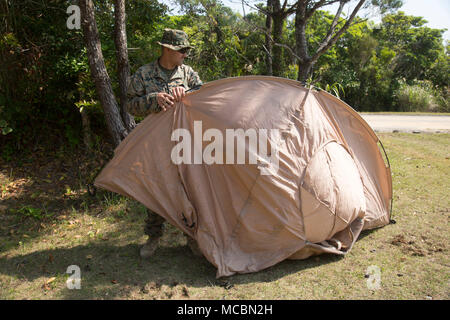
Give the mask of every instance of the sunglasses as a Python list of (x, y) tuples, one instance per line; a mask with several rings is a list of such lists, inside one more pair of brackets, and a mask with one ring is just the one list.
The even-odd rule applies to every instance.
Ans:
[(180, 53), (183, 54), (188, 54), (190, 50), (190, 48), (184, 48), (176, 51)]

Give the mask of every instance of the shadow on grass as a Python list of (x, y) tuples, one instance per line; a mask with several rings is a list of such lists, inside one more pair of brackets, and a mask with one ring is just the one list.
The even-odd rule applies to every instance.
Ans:
[[(144, 260), (139, 257), (139, 244), (128, 244), (123, 246), (100, 242), (66, 248), (60, 248), (38, 251), (28, 254), (0, 258), (0, 273), (28, 283), (42, 277), (42, 286), (48, 278), (56, 277), (58, 280), (48, 286), (52, 289), (42, 287), (42, 298), (45, 298), (46, 290), (54, 290), (52, 298), (61, 299), (165, 299), (173, 297), (174, 288), (181, 286), (200, 288), (206, 288), (217, 287), (221, 290), (232, 290), (233, 285), (249, 283), (270, 282), (290, 274), (340, 260), (341, 257), (329, 255), (303, 260), (287, 260), (269, 268), (256, 273), (237, 275), (216, 280), (216, 268), (203, 257), (197, 257), (192, 254), (187, 246), (165, 247), (159, 247), (151, 260)], [(79, 267), (81, 272), (81, 289), (68, 289), (65, 282), (69, 275), (65, 273), (70, 265), (75, 265)]]

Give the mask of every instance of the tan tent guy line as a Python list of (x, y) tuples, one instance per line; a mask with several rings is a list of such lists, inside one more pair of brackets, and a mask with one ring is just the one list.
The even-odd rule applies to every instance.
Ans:
[[(296, 81), (273, 77), (251, 76), (225, 79), (206, 83), (200, 90), (187, 94), (183, 100), (168, 111), (147, 116), (115, 150), (115, 155), (96, 179), (95, 185), (135, 199), (196, 240), (205, 257), (217, 268), (217, 277), (259, 271), (286, 259), (304, 259), (310, 256), (327, 252), (342, 255), (348, 253), (362, 230), (383, 226), (389, 223), (392, 194), (391, 173), (378, 146), (379, 139), (367, 123), (349, 106), (337, 98), (325, 92), (306, 88)], [(194, 136), (194, 124), (200, 124), (203, 133), (212, 128), (225, 137), (227, 130), (274, 130), (280, 133), (277, 139), (271, 136), (266, 147), (269, 152), (277, 151), (277, 167), (257, 153), (258, 163), (229, 164), (225, 163), (175, 164), (171, 157), (174, 148), (179, 142), (172, 139), (173, 131), (184, 128)], [(203, 139), (200, 146), (191, 141), (193, 153), (204, 150), (214, 141)], [(231, 149), (215, 148), (215, 156), (225, 158)], [(250, 158), (251, 148), (246, 144), (246, 160)]]

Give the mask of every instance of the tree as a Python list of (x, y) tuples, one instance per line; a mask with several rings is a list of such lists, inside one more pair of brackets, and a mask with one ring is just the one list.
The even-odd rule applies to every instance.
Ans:
[[(223, 6), (218, 0), (180, 0), (179, 3), (182, 10), (188, 18), (178, 25), (178, 28), (182, 29), (188, 33), (191, 44), (196, 48), (191, 51), (188, 62), (194, 69), (199, 70), (201, 78), (205, 81), (215, 80), (219, 78), (235, 76), (252, 73), (253, 71), (254, 59), (253, 45), (248, 40), (253, 37), (252, 33), (249, 29), (230, 8)], [(246, 49), (248, 54), (244, 54)]]
[(265, 35), (265, 43), (264, 47), (266, 52), (266, 75), (282, 76), (283, 70), (283, 49), (286, 48), (292, 53), (294, 52), (285, 44), (283, 40), (283, 31), (285, 22), (289, 15), (294, 14), (297, 2), (289, 3), (289, 0), (284, 0), (283, 3), (279, 0), (267, 0), (265, 8), (261, 3), (253, 7), (246, 0), (241, 0), (243, 4), (253, 8), (264, 14), (266, 18), (265, 25), (263, 32)]
[[(359, 111), (366, 111), (399, 110), (400, 106), (396, 103), (398, 90), (405, 87), (413, 93), (423, 91), (436, 96), (433, 100), (439, 102), (441, 110), (446, 110), (446, 93), (448, 89), (448, 62), (442, 42), (442, 30), (430, 29), (424, 25), (424, 21), (421, 17), (406, 16), (401, 12), (385, 15), (381, 23), (377, 25), (357, 17), (354, 22), (336, 43), (336, 44), (320, 57), (315, 66), (312, 80), (316, 86), (324, 87), (328, 84), (338, 83), (343, 86), (345, 94), (345, 100)], [(334, 16), (319, 9), (310, 19), (307, 27), (306, 34), (310, 48), (314, 51), (327, 32), (328, 28)]]
[(450, 46), (448, 40), (445, 50), (442, 50), (437, 59), (430, 68), (427, 73), (427, 78), (432, 79), (433, 83), (445, 91), (447, 97), (449, 93), (448, 91), (448, 87), (450, 83)]
[(80, 0), (81, 22), (83, 33), (85, 43), (92, 77), (95, 83), (98, 96), (104, 111), (107, 127), (115, 146), (117, 146), (128, 133), (121, 118), (117, 102), (115, 98), (110, 79), (104, 63), (100, 40), (94, 13), (94, 6), (92, 0)]
[(83, 73), (87, 66), (84, 62), (82, 35), (78, 30), (70, 30), (66, 28), (68, 2), (59, 1), (55, 2), (26, 0), (18, 1), (0, 1), (0, 124), (4, 120), (13, 131), (9, 134), (4, 136), (0, 134), (0, 153), (5, 154), (36, 147), (44, 142), (53, 146), (57, 143), (73, 145), (77, 143), (81, 125), (79, 113), (74, 104), (78, 95), (77, 88), (78, 76)]
[[(96, 86), (91, 75), (89, 61), (81, 30), (68, 28), (67, 24), (69, 4), (79, 4), (79, 1), (45, 1), (23, 0), (19, 1), (1, 0), (0, 5), (0, 92), (0, 154), (7, 156), (19, 150), (26, 150), (43, 144), (53, 147), (59, 144), (72, 147), (80, 143), (82, 130), (89, 128), (100, 137), (110, 134), (106, 126), (106, 118), (98, 99), (99, 95), (96, 91)], [(117, 54), (121, 51), (127, 55), (125, 44), (128, 40), (131, 48), (129, 55), (131, 69), (148, 62), (157, 52), (154, 48), (156, 30), (163, 21), (167, 20), (167, 7), (154, 0), (141, 0), (125, 1), (127, 15), (126, 24), (130, 36), (126, 39), (125, 28), (114, 30), (115, 20), (114, 0), (99, 0), (93, 2), (99, 37), (101, 41), (103, 58), (112, 89), (119, 99), (120, 90), (126, 88), (125, 76), (119, 76), (119, 69), (127, 70), (119, 66)], [(114, 34), (122, 35), (123, 49), (114, 44)], [(128, 121), (123, 118), (123, 123), (129, 132)], [(88, 115), (90, 119), (90, 127), (86, 120)]]
[(128, 132), (130, 132), (136, 125), (133, 117), (126, 111), (127, 91), (127, 82), (130, 71), (128, 57), (126, 27), (125, 0), (115, 0), (115, 41), (117, 61), (118, 73), (120, 96), (120, 104), (121, 116)]
[(269, 0), (271, 6), (267, 8), (267, 19), (273, 20), (272, 27), (272, 39), (274, 46), (273, 45), (272, 70), (274, 76), (282, 76), (283, 46), (280, 44), (283, 44), (282, 36), (283, 32), (283, 27), (284, 23), (288, 16), (294, 13), (295, 9), (296, 3), (289, 5), (287, 0), (284, 0), (283, 4), (281, 4), (280, 0)]
[[(311, 69), (321, 56), (335, 44), (339, 39), (348, 29), (352, 24), (357, 14), (364, 5), (368, 6), (378, 6), (383, 13), (392, 9), (399, 8), (402, 4), (402, 0), (374, 0), (370, 1), (364, 0), (359, 0), (347, 19), (343, 20), (341, 16), (344, 8), (351, 0), (299, 0), (296, 7), (295, 26), (295, 30), (296, 46), (295, 51), (298, 58), (298, 65), (299, 69), (298, 76), (298, 81), (305, 81), (311, 73)], [(339, 6), (330, 25), (327, 33), (318, 46), (313, 52), (309, 49), (306, 34), (306, 27), (314, 12), (323, 7), (334, 3), (339, 3)]]
[(382, 45), (390, 48), (396, 52), (394, 73), (401, 74), (407, 81), (418, 80), (424, 80), (434, 63), (444, 51), (444, 47), (442, 43), (442, 36), (445, 30), (433, 29), (424, 26), (428, 22), (421, 17), (409, 16), (405, 15), (401, 10), (396, 14), (386, 15), (382, 21), (383, 27), (377, 37)]
[[(272, 46), (272, 40), (271, 36), (272, 32), (272, 17), (270, 14), (266, 14), (266, 23), (265, 27), (266, 27), (265, 41), (266, 59), (266, 74), (269, 75), (273, 75), (273, 67)], [(272, 1), (274, 0), (267, 0), (267, 5), (266, 9), (268, 13), (273, 11)]]

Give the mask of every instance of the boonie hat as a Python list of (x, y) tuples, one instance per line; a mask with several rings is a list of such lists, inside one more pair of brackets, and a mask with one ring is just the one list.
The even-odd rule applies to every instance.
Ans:
[(165, 47), (169, 48), (173, 50), (179, 50), (185, 48), (193, 48), (189, 43), (187, 34), (184, 31), (166, 28), (164, 31), (163, 36), (161, 41), (157, 43)]

